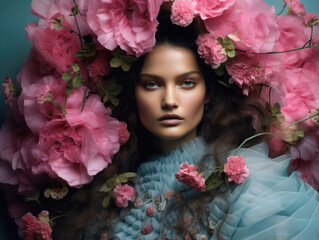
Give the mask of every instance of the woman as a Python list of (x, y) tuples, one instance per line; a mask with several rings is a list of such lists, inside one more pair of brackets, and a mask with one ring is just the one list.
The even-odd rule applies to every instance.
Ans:
[[(68, 213), (63, 221), (63, 227), (56, 226), (56, 233), (62, 239), (137, 239), (315, 239), (318, 235), (319, 213), (317, 192), (299, 179), (296, 173), (288, 174), (289, 159), (285, 156), (272, 160), (268, 158), (266, 144), (261, 144), (245, 149), (241, 149), (238, 153), (246, 159), (250, 175), (241, 185), (223, 184), (217, 189), (200, 193), (177, 181), (175, 175), (181, 163), (197, 164), (201, 171), (223, 165), (227, 156), (231, 154), (230, 149), (234, 149), (246, 138), (262, 130), (262, 120), (266, 115), (257, 99), (249, 99), (237, 93), (236, 89), (226, 87), (218, 83), (218, 78), (209, 67), (198, 56), (195, 41), (201, 26), (195, 22), (188, 27), (182, 28), (171, 24), (166, 12), (161, 12), (158, 19), (160, 23), (156, 34), (157, 44), (153, 51), (139, 58), (127, 74), (120, 72), (114, 73), (125, 87), (122, 93), (121, 105), (117, 108), (114, 114), (118, 119), (126, 121), (132, 137), (115, 157), (112, 165), (94, 179), (93, 183), (74, 194), (66, 206)], [(115, 173), (123, 173), (129, 171), (137, 171), (135, 206), (121, 211), (112, 204), (107, 209), (103, 209), (100, 204), (104, 196), (99, 190), (102, 184)], [(259, 124), (253, 124), (255, 118), (259, 119)]]

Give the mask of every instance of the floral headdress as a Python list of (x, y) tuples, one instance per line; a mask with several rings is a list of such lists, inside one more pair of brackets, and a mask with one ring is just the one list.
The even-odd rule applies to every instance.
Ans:
[[(291, 165), (302, 173), (302, 179), (318, 189), (319, 183), (318, 169), (319, 165), (319, 91), (319, 35), (318, 31), (319, 17), (312, 13), (306, 12), (299, 0), (283, 0), (284, 8), (288, 7), (287, 15), (276, 15), (275, 10), (262, 0), (116, 0), (32, 0), (31, 12), (40, 19), (36, 22), (29, 23), (26, 28), (28, 38), (32, 45), (30, 56), (23, 65), (17, 79), (19, 88), (15, 86), (9, 77), (4, 80), (2, 87), (6, 102), (11, 106), (11, 119), (2, 125), (0, 136), (0, 182), (16, 186), (18, 194), (31, 195), (43, 183), (54, 185), (45, 190), (46, 197), (58, 199), (63, 198), (67, 192), (67, 186), (80, 188), (91, 181), (95, 175), (109, 166), (112, 162), (112, 157), (129, 138), (125, 123), (120, 122), (111, 116), (112, 111), (118, 104), (118, 98), (121, 88), (110, 76), (113, 68), (120, 67), (123, 71), (127, 71), (136, 58), (152, 50), (156, 43), (155, 36), (158, 24), (157, 17), (161, 7), (165, 5), (171, 9), (171, 23), (184, 27), (190, 24), (196, 17), (204, 23), (206, 31), (200, 34), (196, 41), (199, 55), (220, 75), (230, 75), (229, 81), (221, 83), (229, 87), (237, 85), (245, 95), (259, 94), (267, 103), (267, 107), (272, 111), (272, 120), (269, 124), (271, 137), (269, 142), (271, 156), (290, 151), (293, 157)], [(135, 177), (129, 172), (128, 175), (116, 176), (104, 184), (101, 190), (108, 194), (103, 204), (107, 205), (111, 197), (118, 199), (118, 204), (123, 206), (134, 197), (132, 190), (126, 200), (121, 199), (122, 194), (128, 181)], [(222, 168), (230, 180), (241, 182), (240, 176), (232, 176), (231, 165)], [(244, 166), (240, 170), (243, 177), (247, 176), (248, 170)], [(183, 165), (182, 168), (194, 173), (195, 168)], [(237, 157), (232, 162), (243, 162)], [(111, 191), (116, 188), (116, 194)]]

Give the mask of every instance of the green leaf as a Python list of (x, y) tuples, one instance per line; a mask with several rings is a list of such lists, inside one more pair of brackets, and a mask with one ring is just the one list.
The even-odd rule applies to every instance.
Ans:
[(108, 187), (107, 184), (103, 184), (101, 188), (100, 187), (100, 192), (108, 192), (114, 188), (112, 187)]
[(72, 87), (72, 86), (67, 85), (67, 87), (65, 89), (66, 95), (69, 96), (73, 88)]
[(226, 87), (230, 87), (230, 85), (220, 80), (218, 80), (219, 83)]
[(121, 66), (123, 61), (122, 59), (118, 57), (115, 57), (111, 59), (110, 64), (111, 67), (116, 68)]
[(72, 62), (71, 67), (74, 72), (78, 72), (80, 69), (81, 68), (77, 65), (79, 64), (73, 63)]
[(229, 50), (231, 51), (227, 51), (227, 56), (231, 58), (235, 57), (236, 53), (235, 50)]
[(110, 101), (115, 107), (119, 105), (119, 99), (116, 97), (111, 95), (111, 96), (108, 97), (105, 102)]
[(109, 195), (105, 197), (102, 202), (102, 206), (105, 208), (107, 208), (110, 202), (111, 196)]
[(222, 177), (222, 172), (220, 171), (216, 171), (212, 173), (205, 182), (207, 192), (208, 191), (215, 189), (221, 185), (224, 181)]
[(67, 70), (63, 73), (62, 78), (63, 80), (68, 81), (71, 79), (71, 74), (70, 70)]
[(302, 129), (298, 129), (296, 132), (296, 136), (301, 138), (304, 137), (304, 131)]
[(72, 86), (73, 88), (80, 87), (82, 84), (82, 75), (81, 73), (77, 73), (73, 79), (72, 80)]
[(275, 103), (272, 109), (272, 113), (275, 114), (281, 113), (280, 110), (280, 104), (279, 103)]
[(127, 172), (120, 175), (121, 176), (128, 178), (132, 178), (136, 177), (136, 173), (134, 172)]
[(214, 72), (215, 72), (217, 76), (223, 76), (225, 74), (225, 70), (223, 66), (221, 66), (214, 70)]
[(123, 61), (121, 66), (122, 70), (126, 72), (130, 70), (131, 64), (130, 64), (127, 62)]

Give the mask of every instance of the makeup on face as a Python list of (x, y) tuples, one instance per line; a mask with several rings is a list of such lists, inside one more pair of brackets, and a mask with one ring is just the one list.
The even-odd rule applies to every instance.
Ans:
[(196, 135), (197, 131), (197, 127), (203, 116), (206, 93), (206, 89), (205, 82), (195, 56), (189, 49), (174, 46), (167, 44), (154, 47), (156, 48), (146, 56), (135, 91), (138, 112), (141, 122), (147, 130), (160, 139), (161, 143), (168, 142), (172, 145), (178, 145), (182, 143), (193, 139)]

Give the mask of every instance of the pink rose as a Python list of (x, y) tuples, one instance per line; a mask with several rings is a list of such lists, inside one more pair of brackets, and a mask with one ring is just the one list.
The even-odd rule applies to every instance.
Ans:
[(192, 0), (175, 0), (172, 5), (171, 10), (171, 19), (172, 23), (180, 26), (185, 27), (189, 25), (193, 20), (195, 12), (196, 1)]
[[(57, 30), (52, 29), (48, 26), (41, 26), (33, 22), (28, 24), (26, 28), (27, 32), (27, 36), (32, 45), (32, 50), (37, 59), (39, 60), (41, 68), (49, 70), (56, 69), (60, 74), (64, 72), (69, 68), (72, 63), (77, 63), (81, 65), (79, 60), (73, 55), (80, 50), (80, 45), (78, 39), (76, 35), (65, 28), (61, 28)], [(63, 24), (68, 25), (67, 22)]]
[(283, 0), (284, 3), (287, 4), (289, 9), (291, 13), (298, 15), (302, 15), (305, 14), (305, 9), (302, 3), (298, 0)]
[(196, 0), (197, 4), (195, 8), (195, 13), (200, 15), (200, 17), (204, 20), (208, 18), (213, 18), (221, 15), (225, 11), (229, 9), (236, 1), (237, 0), (213, 0), (215, 1), (207, 0)]
[(244, 182), (245, 178), (247, 178), (249, 175), (249, 170), (247, 167), (245, 160), (242, 156), (231, 156), (227, 158), (227, 161), (224, 167), (224, 171), (228, 177), (228, 181), (234, 181), (235, 184), (239, 184)]
[(158, 23), (156, 19), (162, 0), (115, 0), (104, 1), (100, 0), (92, 0), (88, 7), (87, 20), (89, 25), (98, 37), (98, 41), (107, 49), (112, 50), (119, 46), (121, 49), (125, 50), (127, 54), (139, 56), (151, 50), (155, 44), (155, 34)]
[(153, 216), (154, 214), (154, 208), (152, 207), (148, 207), (146, 211), (147, 216)]
[(186, 185), (196, 190), (196, 191), (200, 191), (204, 192), (206, 189), (205, 183), (205, 179), (203, 177), (197, 170), (197, 166), (195, 165), (189, 165), (188, 162), (185, 162), (180, 165), (180, 172), (179, 170), (176, 174), (175, 172), (175, 178), (176, 176), (177, 180)]
[[(280, 15), (277, 21), (279, 26), (280, 34), (275, 47), (277, 51), (283, 51), (302, 47), (309, 40), (310, 34), (310, 29), (302, 24), (301, 19), (296, 16), (288, 15)], [(308, 48), (309, 49), (304, 49), (281, 54), (284, 63), (287, 68), (297, 68), (303, 66), (304, 62), (311, 54), (312, 50)]]
[(111, 66), (109, 65), (109, 61), (110, 61), (112, 57), (111, 56), (108, 52), (104, 51), (99, 53), (98, 53), (96, 57), (94, 58), (93, 62), (88, 65), (88, 72), (90, 77), (93, 78), (103, 76), (110, 74), (111, 70)]
[(150, 234), (153, 230), (151, 225), (149, 224), (145, 226), (144, 226), (141, 231), (141, 233), (145, 235)]
[(196, 43), (198, 47), (198, 53), (200, 54), (201, 58), (204, 58), (206, 63), (212, 66), (213, 70), (219, 67), (221, 63), (225, 62), (227, 59), (227, 55), (224, 49), (220, 43), (210, 34), (209, 33), (205, 33), (198, 36)]
[(41, 220), (41, 218), (38, 219), (30, 213), (28, 213), (22, 217), (23, 223), (23, 239), (28, 240), (52, 240), (52, 229), (51, 229), (49, 224)]
[(113, 194), (115, 199), (115, 203), (117, 207), (123, 208), (128, 206), (128, 201), (134, 201), (135, 197), (135, 189), (127, 184), (126, 184), (122, 186), (117, 185), (113, 190)]

